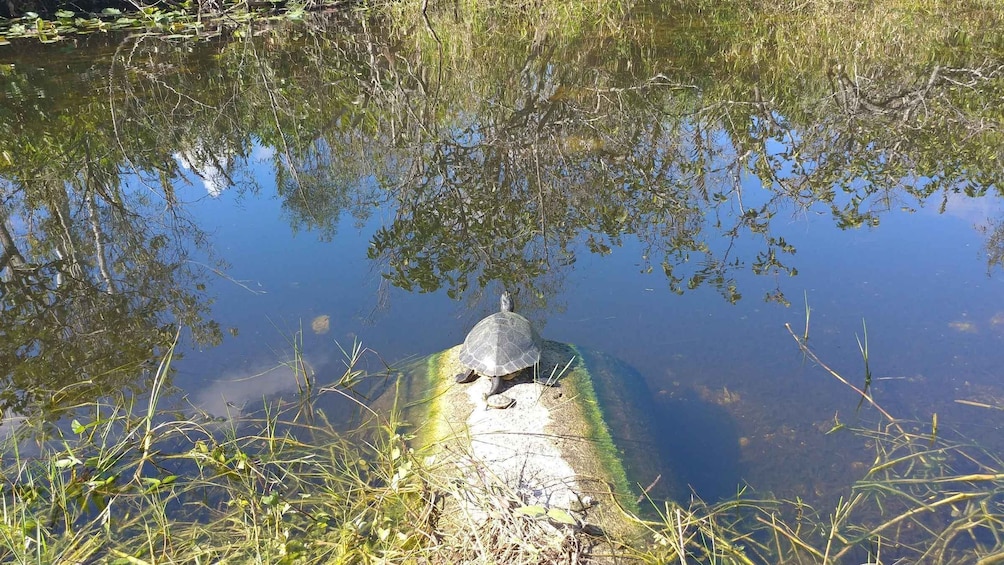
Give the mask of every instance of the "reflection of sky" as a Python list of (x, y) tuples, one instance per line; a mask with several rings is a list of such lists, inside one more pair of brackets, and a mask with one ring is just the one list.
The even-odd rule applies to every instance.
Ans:
[[(972, 198), (960, 193), (949, 193), (943, 214), (964, 220), (973, 226), (985, 226), (990, 221), (1000, 221), (1004, 215), (1000, 200), (996, 198)], [(939, 213), (940, 199), (933, 205), (923, 208), (927, 213), (935, 215)]]
[[(321, 241), (316, 235), (304, 232), (293, 235), (280, 201), (273, 195), (257, 197), (229, 189), (213, 199), (201, 198), (191, 209), (198, 224), (211, 235), (213, 251), (230, 265), (225, 278), (218, 276), (208, 292), (215, 300), (213, 315), (224, 330), (224, 345), (210, 350), (187, 352), (176, 383), (191, 391), (219, 379), (241, 382), (234, 395), (247, 400), (249, 389), (261, 388), (257, 396), (277, 390), (279, 377), (245, 379), (288, 361), (293, 354), (292, 336), (301, 329), (304, 334), (304, 357), (317, 370), (320, 383), (338, 378), (344, 369), (339, 345), (349, 351), (355, 338), (391, 362), (442, 349), (463, 338), (457, 306), (444, 296), (412, 295), (391, 288), (383, 299), (379, 297), (380, 275), (366, 258), (369, 238), (381, 223), (379, 214), (359, 229), (352, 218), (344, 218), (331, 241)], [(257, 183), (270, 186), (271, 165), (252, 159), (252, 173)], [(311, 328), (312, 319), (322, 315), (330, 315), (330, 332), (317, 336)], [(369, 358), (373, 370), (381, 369), (381, 363), (372, 354)], [(230, 336), (229, 328), (237, 328), (238, 336)], [(296, 390), (290, 378), (288, 390)]]
[[(1004, 365), (1004, 284), (987, 276), (983, 236), (973, 225), (1000, 215), (1004, 208), (1000, 199), (973, 200), (952, 196), (944, 215), (932, 201), (916, 213), (893, 209), (881, 216), (879, 227), (838, 231), (828, 210), (779, 210), (770, 226), (771, 235), (784, 237), (798, 252), (781, 260), (798, 269), (798, 276), (752, 276), (748, 268), (763, 241), (749, 238), (737, 242), (734, 254), (746, 263), (736, 278), (743, 300), (731, 306), (713, 289), (703, 287), (679, 296), (670, 292), (657, 264), (653, 274), (642, 274), (642, 244), (630, 238), (604, 258), (581, 249), (555, 302), (565, 311), (548, 315), (541, 332), (547, 337), (599, 349), (624, 359), (644, 374), (655, 395), (670, 398), (686, 388), (712, 396), (727, 389), (742, 399), (726, 406), (753, 445), (786, 426), (807, 433), (832, 420), (835, 411), (851, 418), (857, 401), (851, 392), (803, 360), (783, 323), (803, 331), (805, 296), (812, 308), (810, 338), (822, 357), (851, 380), (860, 383), (862, 361), (855, 338), (862, 336), (864, 319), (879, 401), (896, 414), (926, 418), (938, 410), (947, 426), (988, 415), (964, 411), (946, 414), (955, 398), (971, 398), (979, 386), (1000, 386), (997, 368)], [(304, 231), (293, 235), (272, 189), (257, 197), (229, 189), (213, 199), (201, 198), (193, 208), (197, 221), (210, 234), (215, 251), (229, 263), (228, 280), (219, 277), (209, 291), (216, 299), (213, 313), (224, 329), (224, 345), (208, 351), (187, 351), (177, 381), (195, 397), (210, 395), (209, 410), (221, 397), (239, 406), (280, 390), (296, 390), (291, 376), (279, 369), (251, 379), (290, 358), (292, 334), (302, 328), (304, 358), (314, 367), (321, 385), (336, 379), (344, 369), (336, 342), (347, 349), (355, 338), (381, 355), (368, 357), (371, 368), (436, 351), (460, 342), (475, 320), (497, 308), (497, 297), (487, 295), (473, 310), (440, 294), (411, 294), (391, 288), (382, 294), (379, 267), (366, 258), (369, 239), (391, 212), (378, 212), (361, 227), (345, 217), (330, 242)], [(793, 304), (788, 309), (761, 299), (777, 286)], [(251, 172), (259, 186), (271, 186), (269, 165), (255, 164)], [(316, 336), (309, 324), (319, 315), (330, 315), (330, 332)], [(771, 446), (774, 457), (793, 456), (798, 446), (782, 444)], [(757, 461), (746, 462), (750, 480), (770, 481), (757, 474)], [(760, 188), (744, 187), (750, 203), (764, 198)], [(235, 338), (225, 331), (232, 327), (239, 331)]]

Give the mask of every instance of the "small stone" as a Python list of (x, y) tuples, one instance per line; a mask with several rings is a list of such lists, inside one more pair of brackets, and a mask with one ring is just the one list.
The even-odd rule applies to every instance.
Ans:
[(327, 333), (330, 328), (330, 315), (321, 315), (314, 318), (311, 324), (311, 327), (315, 334), (321, 335)]

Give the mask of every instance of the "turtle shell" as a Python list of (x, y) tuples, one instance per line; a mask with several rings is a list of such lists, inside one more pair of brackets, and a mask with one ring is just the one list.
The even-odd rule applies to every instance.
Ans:
[(532, 325), (525, 317), (510, 311), (501, 311), (483, 319), (475, 325), (466, 337), (459, 353), (459, 361), (480, 375), (488, 377), (504, 376), (534, 365), (539, 361), (541, 353), (541, 338)]

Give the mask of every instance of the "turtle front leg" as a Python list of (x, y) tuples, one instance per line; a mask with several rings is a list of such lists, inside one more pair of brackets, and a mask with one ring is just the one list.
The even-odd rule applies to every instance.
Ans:
[(455, 382), (461, 384), (473, 382), (477, 378), (477, 374), (475, 373), (474, 368), (465, 373), (460, 373), (455, 376)]

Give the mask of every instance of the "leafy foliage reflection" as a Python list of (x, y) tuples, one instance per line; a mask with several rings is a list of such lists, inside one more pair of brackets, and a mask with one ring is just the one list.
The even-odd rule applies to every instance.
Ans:
[[(31, 394), (97, 378), (129, 382), (137, 364), (165, 342), (171, 323), (187, 324), (204, 342), (218, 339), (187, 245), (200, 249), (206, 237), (186, 218), (176, 184), (187, 166), (213, 194), (222, 190), (261, 191), (245, 172), (255, 151), (271, 160), (276, 190), (293, 228), (331, 237), (345, 213), (362, 222), (379, 206), (394, 216), (371, 240), (370, 258), (384, 263), (386, 279), (400, 288), (430, 292), (445, 288), (455, 299), (492, 284), (524, 289), (541, 304), (550, 300), (581, 253), (608, 254), (628, 244), (639, 252), (639, 269), (660, 272), (672, 292), (710, 286), (731, 302), (742, 298), (736, 275), (747, 270), (770, 277), (797, 274), (794, 247), (774, 220), (780, 213), (827, 210), (841, 229), (878, 225), (889, 208), (945, 204), (950, 194), (995, 195), (1001, 185), (1002, 40), (987, 23), (1001, 18), (965, 12), (959, 21), (913, 13), (899, 16), (908, 33), (871, 43), (867, 54), (848, 51), (843, 31), (810, 35), (811, 18), (792, 18), (769, 30), (745, 8), (728, 5), (693, 13), (663, 4), (631, 12), (612, 5), (588, 18), (562, 20), (555, 14), (427, 12), (427, 19), (400, 6), (392, 24), (373, 14), (351, 20), (322, 14), (301, 26), (279, 21), (193, 45), (147, 36), (87, 39), (89, 62), (52, 50), (42, 56), (67, 68), (59, 74), (29, 64), (38, 55), (11, 50), (0, 126), (11, 134), (2, 154), (3, 334), (0, 347), (6, 378), (2, 406), (21, 408)], [(697, 16), (706, 24), (701, 30), (685, 27), (667, 37), (656, 23)], [(964, 47), (951, 42), (952, 29), (931, 28), (971, 24)], [(987, 243), (992, 262), (1004, 255), (996, 229)], [(764, 298), (786, 303), (779, 281)]]

